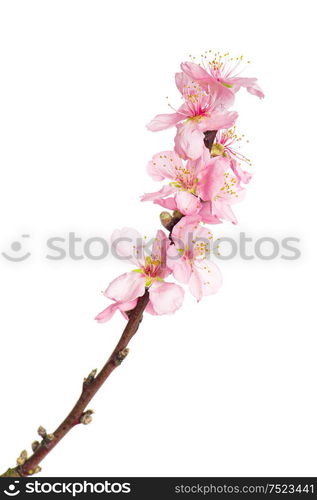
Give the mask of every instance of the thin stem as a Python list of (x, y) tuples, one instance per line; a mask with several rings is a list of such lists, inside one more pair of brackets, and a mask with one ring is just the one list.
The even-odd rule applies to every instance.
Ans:
[(137, 331), (142, 318), (143, 313), (149, 301), (149, 294), (147, 290), (139, 299), (135, 308), (130, 312), (128, 322), (122, 334), (120, 339), (108, 360), (97, 376), (95, 377), (93, 372), (85, 379), (81, 395), (79, 399), (71, 411), (68, 415), (51, 436), (45, 437), (31, 457), (26, 460), (23, 465), (18, 465), (17, 467), (10, 469), (0, 477), (17, 476), (24, 477), (34, 474), (39, 464), (61, 440), (73, 427), (80, 423), (87, 423), (87, 416), (90, 416), (91, 411), (84, 413), (87, 406), (97, 392), (102, 386), (114, 369), (119, 366), (128, 353), (127, 347), (131, 339)]

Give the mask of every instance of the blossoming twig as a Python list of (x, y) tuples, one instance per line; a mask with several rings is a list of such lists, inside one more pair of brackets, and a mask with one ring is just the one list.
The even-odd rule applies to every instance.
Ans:
[(22, 451), (17, 460), (17, 466), (8, 470), (3, 476), (28, 476), (40, 471), (39, 465), (46, 456), (73, 427), (81, 423), (85, 425), (91, 423), (93, 411), (85, 408), (115, 368), (120, 365), (127, 355), (129, 342), (138, 329), (144, 311), (155, 316), (174, 313), (183, 304), (184, 288), (173, 282), (165, 282), (166, 278), (171, 277), (183, 284), (187, 284), (192, 295), (199, 301), (205, 296), (216, 293), (222, 282), (221, 274), (216, 264), (207, 260), (210, 254), (209, 241), (213, 239), (212, 232), (200, 223), (220, 224), (224, 221), (238, 223), (231, 206), (244, 197), (245, 189), (241, 184), (249, 184), (251, 173), (242, 169), (240, 160), (250, 166), (250, 161), (236, 149), (235, 145), (240, 139), (234, 130), (238, 112), (227, 109), (235, 102), (235, 95), (243, 86), (250, 93), (261, 98), (265, 97), (255, 78), (242, 78), (237, 70), (244, 57), (231, 58), (228, 53), (224, 54), (207, 52), (202, 57), (201, 65), (193, 61), (180, 64), (182, 71), (175, 74), (175, 82), (184, 103), (174, 113), (156, 115), (148, 125), (148, 130), (157, 131), (176, 126), (174, 149), (156, 153), (148, 164), (148, 174), (156, 181), (170, 180), (159, 191), (144, 194), (140, 200), (153, 202), (173, 212), (163, 211), (160, 216), (161, 223), (168, 232), (168, 238), (162, 230), (157, 231), (150, 255), (144, 256), (146, 241), (135, 229), (127, 228), (113, 232), (112, 241), (120, 257), (130, 260), (136, 268), (117, 277), (106, 288), (104, 295), (113, 302), (94, 318), (101, 324), (109, 320), (119, 310), (128, 322), (118, 343), (107, 362), (100, 372), (93, 370), (84, 380), (81, 396), (67, 417), (51, 435), (42, 426), (37, 430), (42, 440), (32, 442), (33, 453), (29, 459), (26, 450)]

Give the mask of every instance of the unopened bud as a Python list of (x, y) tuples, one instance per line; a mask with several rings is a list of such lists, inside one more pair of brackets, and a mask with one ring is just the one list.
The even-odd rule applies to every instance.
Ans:
[(117, 364), (121, 364), (121, 362), (125, 359), (129, 352), (129, 349), (127, 348), (122, 349), (124, 350), (119, 351), (116, 357), (116, 362)]
[(178, 210), (174, 210), (173, 213), (173, 218), (181, 219), (183, 216), (183, 214)]
[(37, 466), (33, 469), (31, 469), (28, 471), (28, 475), (33, 475), (38, 473), (42, 471), (40, 470), (42, 470), (40, 466)]
[(41, 444), (37, 441), (33, 441), (31, 447), (32, 445), (32, 449), (34, 453), (38, 448), (40, 445)]
[(83, 415), (81, 419), (81, 423), (85, 425), (89, 425), (92, 421), (92, 416), (87, 414), (86, 414), (84, 415)]
[(20, 454), (20, 455), (17, 460), (17, 465), (21, 465), (20, 466), (24, 464), (28, 457), (28, 454), (26, 450), (23, 450)]
[(87, 384), (91, 383), (94, 379), (97, 373), (97, 369), (93, 369), (89, 374), (88, 377), (84, 378), (84, 383)]
[(92, 421), (92, 414), (94, 413), (93, 410), (87, 410), (87, 411), (83, 413), (80, 419), (80, 422), (85, 425), (87, 425), (91, 423)]
[(93, 369), (90, 373), (88, 377), (92, 378), (96, 378), (95, 377), (97, 373), (97, 369)]
[(165, 211), (162, 211), (160, 215), (160, 220), (163, 226), (167, 229), (168, 229), (169, 225), (172, 220), (172, 216), (169, 212)]
[(46, 437), (47, 440), (50, 441), (54, 440), (55, 438), (54, 434), (47, 434)]
[(39, 435), (43, 438), (45, 438), (47, 436), (47, 432), (45, 428), (42, 426), (41, 425), (38, 429), (38, 431), (37, 431)]

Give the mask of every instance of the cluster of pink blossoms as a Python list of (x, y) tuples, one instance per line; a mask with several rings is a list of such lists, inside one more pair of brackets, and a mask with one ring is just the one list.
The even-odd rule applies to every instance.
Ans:
[[(261, 98), (265, 97), (255, 78), (241, 78), (237, 73), (243, 58), (233, 58), (226, 54), (214, 53), (210, 59), (205, 54), (200, 65), (192, 61), (181, 64), (181, 72), (176, 73), (175, 82), (184, 103), (173, 113), (157, 115), (148, 125), (148, 130), (157, 131), (176, 126), (174, 150), (163, 151), (154, 155), (147, 168), (149, 174), (153, 180), (160, 182), (167, 179), (168, 183), (159, 190), (142, 196), (142, 201), (151, 201), (174, 212), (170, 219), (175, 221), (168, 237), (161, 229), (157, 233), (150, 255), (145, 255), (146, 241), (136, 230), (127, 228), (115, 231), (112, 238), (116, 253), (122, 258), (129, 259), (136, 268), (112, 281), (103, 294), (114, 302), (95, 318), (100, 322), (108, 321), (117, 309), (128, 319), (127, 312), (135, 307), (138, 299), (148, 288), (150, 300), (145, 311), (155, 315), (174, 313), (183, 303), (184, 289), (176, 283), (164, 281), (170, 275), (183, 284), (188, 284), (190, 291), (198, 301), (204, 296), (216, 293), (222, 282), (221, 274), (217, 266), (209, 258), (212, 233), (201, 223), (218, 224), (226, 220), (236, 224), (237, 220), (231, 206), (244, 197), (246, 184), (250, 181), (252, 175), (241, 167), (241, 161), (249, 165), (249, 160), (238, 151), (239, 138), (236, 133), (235, 124), (238, 114), (229, 108), (234, 104), (235, 94), (241, 87)], [(211, 145), (206, 140), (210, 133), (215, 138)]]

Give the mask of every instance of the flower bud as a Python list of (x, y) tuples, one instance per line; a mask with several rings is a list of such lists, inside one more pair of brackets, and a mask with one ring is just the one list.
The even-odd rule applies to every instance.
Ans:
[(172, 216), (169, 212), (165, 211), (162, 211), (160, 215), (160, 220), (163, 226), (167, 229), (168, 229), (169, 225), (172, 220)]
[(17, 460), (17, 465), (21, 465), (20, 466), (24, 464), (28, 457), (28, 454), (26, 450), (23, 450), (20, 454), (20, 455)]
[(116, 364), (119, 365), (121, 364), (124, 359), (125, 359), (129, 352), (129, 348), (124, 348), (124, 349), (118, 352), (116, 358)]
[(92, 414), (94, 413), (93, 410), (87, 410), (87, 411), (83, 413), (80, 419), (80, 422), (85, 425), (87, 425), (91, 423), (92, 421)]
[(33, 441), (31, 447), (32, 445), (32, 449), (34, 453), (38, 448), (40, 445), (39, 441)]
[(89, 385), (94, 380), (97, 373), (97, 369), (93, 369), (89, 374), (88, 377), (84, 378), (84, 385)]
[(40, 470), (42, 470), (40, 466), (36, 466), (34, 469), (30, 469), (28, 472), (28, 476), (29, 474), (30, 476), (38, 473), (42, 471)]
[(95, 377), (97, 373), (97, 369), (93, 369), (90, 373), (88, 377), (89, 378), (95, 378)]
[(41, 425), (38, 429), (38, 431), (37, 431), (39, 435), (43, 438), (45, 438), (47, 436), (47, 432), (45, 428), (42, 426)]

